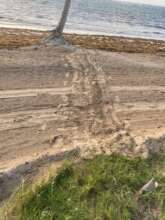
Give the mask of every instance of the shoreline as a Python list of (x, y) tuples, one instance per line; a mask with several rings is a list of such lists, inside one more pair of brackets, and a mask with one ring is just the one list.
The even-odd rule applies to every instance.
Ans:
[[(120, 34), (116, 34), (105, 32), (93, 31), (87, 30), (69, 29), (64, 30), (65, 34), (81, 35), (90, 36), (96, 36), (113, 37), (117, 37), (135, 39), (153, 40), (154, 41), (165, 41), (165, 38), (158, 38), (143, 36), (132, 35)], [(46, 28), (46, 26), (41, 27), (33, 26), (35, 27), (31, 26), (15, 25), (9, 25), (5, 24), (4, 27), (1, 23), (0, 29), (5, 29), (22, 30), (30, 31), (41, 32), (49, 32), (54, 28), (50, 29)]]
[[(165, 51), (165, 41), (161, 40), (149, 39), (132, 37), (120, 36), (95, 35), (89, 34), (82, 34), (68, 33), (64, 34), (66, 40), (71, 44), (79, 46), (88, 49), (97, 49), (116, 52), (142, 53), (149, 53), (154, 54), (156, 53), (164, 55)], [(27, 46), (31, 46), (39, 43), (41, 39), (49, 35), (49, 31), (44, 31), (27, 29), (13, 28), (0, 28), (0, 49), (6, 49), (4, 48), (11, 49)]]

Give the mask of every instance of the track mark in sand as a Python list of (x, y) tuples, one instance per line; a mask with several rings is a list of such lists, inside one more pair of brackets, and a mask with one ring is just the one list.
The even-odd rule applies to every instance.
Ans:
[(16, 112), (5, 114), (0, 115), (0, 131), (5, 130), (13, 129), (17, 129), (25, 126), (28, 127), (39, 125), (43, 124), (44, 123), (52, 121), (59, 120), (64, 121), (62, 120), (67, 120), (67, 116), (61, 115), (57, 113), (56, 113), (55, 109), (43, 109), (41, 110), (32, 110), (26, 111)]
[(138, 112), (136, 111), (142, 112), (149, 111), (151, 112), (156, 110), (157, 111), (164, 111), (165, 109), (165, 102), (148, 102), (150, 103), (144, 102), (138, 102), (134, 103), (132, 102), (130, 103), (124, 103), (118, 106), (116, 106), (116, 111), (119, 112)]
[(162, 92), (161, 91), (165, 92), (165, 86), (113, 86), (109, 89), (114, 92), (123, 91), (131, 91), (129, 92), (136, 91), (158, 91)]
[(24, 89), (12, 90), (1, 90), (0, 93), (0, 99), (14, 98), (25, 97), (34, 97), (45, 94), (48, 95), (55, 95), (68, 94), (73, 93), (73, 91), (72, 87), (68, 87), (64, 88), (49, 88), (33, 89), (28, 89), (22, 90)]

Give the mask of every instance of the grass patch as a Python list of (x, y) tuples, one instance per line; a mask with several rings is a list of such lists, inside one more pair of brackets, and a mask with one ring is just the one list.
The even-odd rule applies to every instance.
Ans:
[[(26, 193), (24, 193), (19, 202), (19, 206), (16, 205), (12, 215), (16, 216), (15, 220), (141, 220), (145, 219), (150, 220), (165, 220), (165, 176), (160, 171), (165, 164), (165, 157), (145, 160), (140, 158), (132, 159), (123, 156), (115, 155), (111, 156), (97, 156), (96, 159), (83, 161), (76, 164), (67, 164), (61, 169), (56, 177), (52, 177), (48, 182), (40, 185), (33, 191)], [(143, 193), (137, 201), (136, 195), (140, 188), (149, 181), (153, 176), (159, 184), (159, 186), (154, 192)]]

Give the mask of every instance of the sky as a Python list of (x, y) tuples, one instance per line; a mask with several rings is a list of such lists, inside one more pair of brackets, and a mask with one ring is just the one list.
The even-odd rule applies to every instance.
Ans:
[(119, 0), (121, 1), (125, 1), (135, 3), (140, 3), (154, 5), (164, 6), (165, 8), (165, 0)]

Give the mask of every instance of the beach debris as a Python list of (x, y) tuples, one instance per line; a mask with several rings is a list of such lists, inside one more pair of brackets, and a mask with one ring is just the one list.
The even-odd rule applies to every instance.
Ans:
[(53, 137), (50, 141), (50, 145), (52, 146), (56, 144), (59, 144), (61, 141), (62, 143), (64, 138), (63, 135), (57, 135)]
[(156, 180), (153, 178), (141, 188), (139, 192), (140, 195), (144, 193), (145, 192), (153, 192), (158, 186), (159, 185), (157, 181), (156, 183)]

